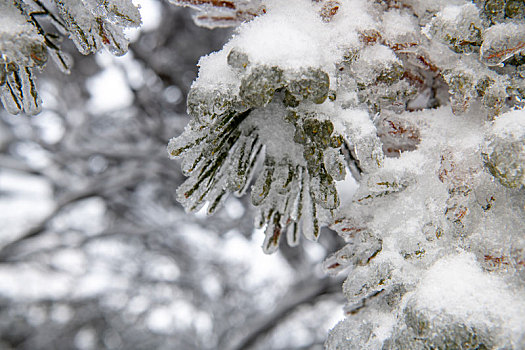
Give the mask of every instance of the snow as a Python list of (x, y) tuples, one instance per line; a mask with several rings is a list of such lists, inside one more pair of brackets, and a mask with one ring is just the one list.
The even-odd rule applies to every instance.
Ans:
[(488, 328), (498, 326), (510, 333), (506, 335), (512, 337), (514, 341), (518, 341), (523, 332), (523, 326), (525, 322), (525, 296), (520, 292), (515, 292), (511, 290), (503, 279), (483, 271), (473, 254), (461, 250), (458, 254), (450, 255), (439, 260), (425, 272), (420, 283), (415, 292), (416, 305), (424, 313), (453, 315), (469, 325), (482, 324)]
[(221, 51), (212, 53), (206, 56), (201, 57), (198, 63), (199, 71), (198, 79), (193, 82), (192, 88), (196, 88), (200, 87), (210, 89), (212, 86), (220, 91), (223, 91), (238, 85), (238, 79), (233, 70), (230, 66), (226, 64), (228, 51), (226, 49)]
[(434, 312), (444, 312), (474, 322), (482, 322), (490, 319), (496, 315), (508, 320), (521, 319), (525, 322), (525, 303), (515, 301), (520, 299), (505, 288), (505, 283), (502, 279), (483, 271), (477, 262), (474, 254), (462, 251), (458, 254), (445, 257), (439, 260), (423, 275), (422, 280), (415, 293), (418, 308)]
[(58, 303), (53, 306), (50, 315), (51, 320), (60, 324), (65, 324), (69, 322), (73, 317), (74, 316), (74, 312), (71, 307), (66, 304), (62, 304)]
[[(348, 6), (341, 6), (341, 15), (336, 17), (328, 26), (324, 24), (317, 12), (318, 8), (308, 0), (280, 1), (267, 1), (267, 14), (256, 18), (252, 21), (245, 23), (238, 28), (237, 32), (221, 51), (203, 57), (199, 62), (200, 70), (198, 79), (194, 83), (193, 87), (205, 87), (211, 85), (219, 89), (236, 86), (238, 79), (231, 68), (226, 65), (226, 56), (234, 48), (248, 55), (250, 61), (256, 65), (278, 66), (284, 69), (295, 70), (307, 67), (318, 67), (330, 71), (333, 66), (333, 62), (338, 59), (351, 48), (360, 44), (355, 30), (366, 30), (371, 28), (374, 22), (365, 10), (367, 6), (366, 2), (361, 0), (348, 1)], [(344, 12), (351, 8), (353, 21), (343, 21)]]
[(269, 3), (266, 17), (262, 16), (240, 27), (239, 32), (230, 42), (229, 46), (238, 48), (249, 55), (250, 59), (255, 63), (292, 69), (311, 66), (317, 67), (323, 64), (324, 41), (318, 40), (319, 35), (324, 32), (321, 20), (309, 1), (300, 0), (301, 6), (297, 1), (274, 1)]
[(346, 205), (350, 204), (354, 195), (358, 188), (358, 183), (354, 177), (348, 172), (347, 173), (345, 179), (336, 183), (337, 190), (341, 197), (341, 207), (345, 207)]
[(148, 314), (146, 320), (146, 324), (151, 331), (160, 334), (168, 335), (172, 333), (174, 328), (183, 329), (189, 329), (193, 325), (200, 336), (208, 335), (212, 327), (212, 322), (209, 315), (202, 311), (197, 309), (189, 302), (185, 300), (179, 299), (164, 307), (158, 307), (151, 310)]
[[(100, 233), (106, 226), (105, 210), (106, 211), (105, 203), (100, 197), (92, 197), (77, 202), (67, 207), (60, 215), (55, 218), (51, 224), (52, 229), (60, 231), (66, 229), (83, 231), (88, 235), (94, 235)], [(90, 218), (88, 219), (78, 219), (80, 218)]]
[(515, 109), (517, 110), (510, 111), (502, 115), (495, 120), (493, 125), (492, 132), (495, 136), (503, 138), (511, 137), (516, 140), (525, 139), (525, 110), (521, 109)]
[(462, 7), (460, 6), (447, 6), (439, 13), (437, 17), (440, 17), (442, 20), (452, 22), (452, 21), (456, 21), (460, 15), (462, 11)]
[[(508, 98), (521, 81), (514, 72), (515, 61), (500, 70), (491, 68), (523, 50), (522, 25), (518, 20), (492, 25), (483, 19), (485, 9), (469, 1), (404, 2), (400, 8), (392, 8), (392, 2), (340, 1), (332, 3), (303, 0), (265, 2), (266, 13), (240, 26), (224, 49), (201, 59), (199, 77), (192, 87), (193, 91), (216, 99), (222, 110), (195, 99), (192, 114), (206, 129), (227, 111), (232, 113), (251, 112), (239, 129), (254, 132), (265, 146), (266, 160), (289, 161), (304, 168), (300, 174), (311, 180), (301, 184), (312, 196), (301, 199), (303, 217), (299, 223), (306, 238), (316, 240), (315, 221), (303, 218), (314, 216), (322, 225), (331, 221), (322, 215), (313, 215), (317, 204), (331, 206), (315, 198), (330, 192), (311, 179), (320, 171), (307, 156), (316, 154), (304, 135), (308, 125), (303, 114), (318, 121), (329, 121), (336, 132), (344, 136), (352, 160), (361, 172), (357, 190), (350, 191), (335, 212), (339, 221), (332, 226), (349, 244), (328, 259), (338, 272), (343, 264), (351, 271), (344, 288), (350, 310), (355, 311), (334, 334), (342, 331), (346, 342), (333, 343), (327, 348), (381, 348), (396, 341), (405, 346), (441, 347), (439, 340), (407, 334), (411, 317), (432, 323), (420, 332), (450, 331), (455, 342), (465, 335), (458, 330), (475, 323), (468, 331), (483, 339), (483, 330), (500, 327), (506, 335), (493, 335), (495, 343), (508, 335), (516, 345), (523, 333), (521, 291), (512, 291), (510, 287), (521, 284), (509, 271), (517, 271), (519, 255), (510, 245), (520, 237), (519, 226), (523, 224), (523, 196), (494, 182), (495, 171), (514, 187), (519, 187), (522, 168), (523, 115), (521, 110), (507, 111), (514, 107)], [(279, 162), (266, 161), (252, 191), (252, 198), (266, 227), (265, 252), (273, 252), (277, 247), (269, 244), (280, 227), (272, 219), (282, 212), (283, 197), (278, 194), (288, 172)], [(331, 91), (319, 102), (295, 97), (294, 75), (301, 76), (307, 89), (315, 90), (313, 84), (308, 85), (307, 73), (318, 70), (329, 76)], [(509, 135), (516, 143), (502, 146), (505, 165), (489, 171), (481, 156), (487, 140), (497, 136), (509, 141)], [(507, 265), (495, 268), (498, 274), (489, 272), (489, 259), (509, 259)], [(318, 15), (323, 6), (336, 5), (332, 18)], [(337, 153), (322, 149), (325, 166), (337, 158)], [(228, 174), (221, 169), (219, 187), (227, 191)], [(190, 160), (203, 151), (200, 145), (186, 157)], [(503, 214), (505, 205), (511, 205), (515, 214)], [(339, 188), (352, 187), (351, 176)], [(192, 129), (188, 128), (184, 137), (190, 139)], [(213, 91), (230, 97), (216, 98)], [(477, 319), (486, 320), (481, 329)], [(467, 252), (450, 255), (463, 249)], [(232, 147), (231, 155), (239, 149)], [(295, 195), (291, 189), (288, 199)]]
[[(100, 269), (83, 275), (75, 284), (75, 290), (71, 293), (73, 297), (79, 298), (96, 297), (111, 290), (114, 293), (119, 290), (125, 290), (129, 288), (129, 281), (125, 278), (121, 277), (110, 272)], [(123, 302), (122, 298), (118, 298)]]
[[(4, 62), (14, 62), (23, 66), (31, 66), (38, 65), (39, 61), (31, 58), (29, 54), (31, 50), (38, 51), (38, 47), (44, 45), (44, 39), (33, 26), (29, 24), (27, 20), (15, 6), (13, 2), (3, 1), (0, 5), (0, 51), (2, 54), (0, 60)], [(41, 64), (45, 63), (45, 56), (44, 59)]]
[(233, 197), (229, 197), (225, 204), (224, 208), (226, 213), (234, 220), (240, 219), (244, 215), (246, 210), (245, 209), (241, 202), (237, 199)]
[(503, 23), (492, 26), (484, 32), (484, 40), (480, 50), (480, 57), (483, 62), (488, 65), (498, 65), (517, 54), (525, 51), (525, 24), (509, 23)]
[[(391, 1), (339, 0), (331, 18), (318, 15), (327, 2), (306, 0), (234, 2), (241, 9), (254, 10), (255, 18), (240, 25), (224, 48), (201, 59), (198, 79), (193, 83), (188, 108), (194, 118), (181, 137), (170, 140), (170, 157), (182, 158), (184, 172), (190, 179), (178, 190), (179, 200), (190, 210), (204, 209), (209, 213), (215, 202), (226, 206), (223, 215), (237, 220), (245, 213), (238, 199), (225, 199), (230, 192), (240, 194), (251, 185), (253, 169), (263, 169), (252, 187), (252, 201), (258, 208), (261, 229), (251, 241), (234, 228), (221, 240), (193, 223), (176, 226), (193, 253), (209, 260), (241, 265), (246, 274), (238, 278), (248, 288), (271, 284), (276, 290), (253, 301), (269, 309), (276, 296), (292, 282), (294, 273), (279, 254), (270, 257), (259, 255), (261, 242), (266, 253), (277, 251), (280, 231), (297, 224), (308, 239), (317, 240), (319, 227), (341, 218), (334, 227), (348, 244), (330, 258), (350, 271), (344, 290), (352, 314), (333, 331), (334, 342), (328, 348), (346, 348), (349, 341), (357, 348), (387, 348), (396, 341), (405, 346), (437, 348), (435, 336), (449, 331), (458, 343), (463, 335), (483, 337), (486, 330), (496, 345), (523, 348), (525, 313), (523, 282), (523, 165), (525, 122), (522, 99), (522, 62), (516, 55), (525, 51), (525, 27), (521, 18), (492, 20), (486, 8), (467, 1), (406, 1), (401, 8), (389, 8)], [(1, 294), (31, 298), (42, 295), (94, 297), (109, 289), (113, 293), (105, 302), (115, 308), (125, 307), (122, 293), (132, 282), (122, 275), (119, 264), (135, 254), (125, 242), (109, 240), (87, 245), (86, 253), (101, 260), (90, 263), (86, 255), (68, 249), (50, 259), (55, 269), (79, 276), (89, 266), (90, 270), (80, 278), (70, 279), (58, 273), (43, 277), (46, 272), (21, 271), (30, 282), (26, 291), (8, 266), (0, 268)], [(141, 21), (130, 0), (109, 1), (94, 7), (95, 2), (73, 0), (58, 6), (81, 53), (95, 52), (105, 45), (116, 55), (124, 54), (127, 43), (122, 30)], [(188, 300), (173, 297), (173, 292), (166, 284), (155, 289), (167, 305), (151, 307), (148, 301), (137, 297), (128, 308), (131, 313), (147, 312), (146, 321), (151, 331), (166, 335), (175, 327), (188, 328), (193, 325), (205, 334), (211, 327), (211, 318)], [(131, 106), (133, 96), (124, 75), (140, 77), (144, 71), (124, 57), (121, 68), (105, 56), (104, 71), (89, 80), (90, 108), (100, 114)], [(0, 24), (0, 49), (5, 57), (31, 66), (27, 53), (16, 56), (26, 42), (41, 43), (41, 39), (9, 5), (0, 6), (14, 18)], [(51, 229), (80, 229), (93, 236), (105, 228), (104, 206), (94, 200), (68, 209), (51, 225)], [(183, 273), (175, 261), (165, 256), (151, 256), (146, 263), (127, 266), (133, 273), (145, 268), (144, 276), (164, 282), (175, 282)], [(344, 151), (361, 173), (358, 182), (348, 175), (345, 181), (335, 184)], [(393, 139), (410, 139), (410, 146), (383, 153), (386, 137), (379, 135), (380, 121), (392, 123), (386, 133)], [(208, 278), (202, 282), (210, 296), (223, 292), (220, 280)], [(167, 101), (175, 104), (181, 98), (179, 89), (170, 86), (162, 92)], [(93, 347), (89, 328), (78, 333), (78, 347)], [(14, 45), (7, 36), (6, 23), (13, 26), (24, 40)], [(151, 1), (141, 1), (154, 12), (143, 11), (146, 23), (160, 14)], [(22, 147), (36, 161), (46, 161), (45, 152)], [(322, 249), (307, 246), (306, 253), (313, 261), (322, 255)], [(180, 215), (165, 213), (160, 221), (179, 224)], [(22, 90), (27, 93), (30, 75), (24, 70)], [(92, 168), (102, 171), (107, 164), (94, 158)], [(97, 219), (89, 224), (73, 222), (83, 216)], [(335, 186), (346, 198), (339, 203)], [(299, 332), (293, 336), (307, 340), (308, 334)], [(38, 109), (26, 101), (25, 111)], [(204, 6), (204, 13), (213, 13), (212, 6)], [(264, 146), (264, 156), (257, 154), (258, 146)], [(35, 309), (35, 323), (43, 319)], [(122, 8), (130, 20), (118, 15)], [(407, 111), (407, 105), (423, 109)], [(139, 77), (136, 86), (145, 84)], [(423, 333), (421, 337), (406, 332)]]
[(382, 28), (381, 32), (383, 37), (388, 41), (392, 43), (409, 41), (412, 42), (417, 41), (415, 34), (420, 30), (413, 16), (406, 13), (403, 13), (397, 10), (392, 10), (387, 12), (383, 15)]
[(351, 129), (350, 133), (351, 133), (356, 137), (362, 138), (368, 136), (376, 134), (376, 128), (370, 118), (369, 113), (365, 110), (358, 110), (348, 109), (343, 111), (339, 116), (339, 120), (343, 122), (347, 128)]
[(157, 308), (150, 311), (148, 316), (146, 320), (147, 325), (150, 330), (156, 333), (163, 334), (169, 334), (173, 327), (174, 323), (172, 312), (170, 310), (162, 308)]

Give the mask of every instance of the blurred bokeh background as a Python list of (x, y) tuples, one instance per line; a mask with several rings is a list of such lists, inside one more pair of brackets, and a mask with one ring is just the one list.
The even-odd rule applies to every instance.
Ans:
[(166, 146), (169, 139), (180, 134), (189, 119), (185, 112), (185, 97), (196, 74), (198, 58), (221, 47), (231, 34), (230, 30), (206, 30), (194, 25), (189, 10), (175, 7), (159, 0), (141, 0), (143, 27), (128, 34), (132, 39), (129, 53), (119, 59), (106, 53), (89, 56), (79, 55), (70, 42), (61, 44), (72, 55), (75, 63), (71, 75), (63, 75), (50, 63), (39, 78), (39, 86), (44, 103), (43, 113), (35, 117), (13, 116), (0, 109), (0, 349), (285, 349), (321, 349), (329, 328), (343, 318), (341, 280), (326, 277), (321, 268), (321, 261), (342, 244), (332, 231), (322, 232), (320, 243), (304, 242), (294, 249), (283, 245), (278, 253), (267, 257), (262, 251), (263, 233), (253, 229), (253, 211), (248, 198), (230, 198), (223, 209), (211, 218), (203, 214), (186, 214), (175, 198), (175, 190), (184, 180), (178, 163), (167, 158)]

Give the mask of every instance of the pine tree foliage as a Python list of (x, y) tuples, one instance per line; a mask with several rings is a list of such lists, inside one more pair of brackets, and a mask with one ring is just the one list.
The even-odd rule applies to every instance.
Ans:
[(69, 56), (60, 49), (59, 42), (65, 36), (71, 38), (80, 52), (84, 54), (94, 53), (104, 47), (117, 55), (123, 55), (127, 49), (127, 41), (124, 36), (123, 29), (137, 26), (141, 23), (139, 11), (130, 0), (55, 0), (51, 1), (39, 0), (1, 0), (0, 5), (0, 98), (5, 108), (12, 114), (23, 112), (29, 115), (38, 114), (41, 109), (41, 100), (38, 93), (34, 76), (36, 71), (42, 68), (50, 56), (60, 69), (67, 73), (71, 64)]
[[(242, 195), (255, 177), (250, 195), (261, 216), (256, 225), (266, 226), (265, 252), (275, 252), (285, 231), (290, 244), (296, 244), (299, 230), (309, 239), (317, 239), (321, 225), (330, 225), (348, 244), (325, 261), (326, 272), (336, 274), (344, 270), (350, 275), (342, 288), (348, 300), (346, 319), (333, 329), (326, 344), (326, 349), (524, 348), (525, 226), (524, 160), (525, 92), (525, 2), (500, 0), (472, 1), (352, 0), (298, 1), (180, 1), (176, 3), (197, 8), (197, 23), (208, 27), (234, 25), (244, 19), (235, 14), (249, 7), (254, 17), (239, 26), (236, 33), (222, 50), (201, 59), (199, 76), (192, 86), (187, 109), (193, 118), (183, 134), (171, 140), (168, 149), (172, 157), (180, 159), (189, 180), (178, 190), (180, 200), (189, 210), (198, 210), (208, 201), (208, 212), (214, 212), (228, 194)], [(337, 181), (344, 179), (348, 169), (360, 186), (350, 202), (339, 199)], [(226, 22), (216, 12), (227, 11), (232, 17)]]
[[(254, 171), (261, 146), (265, 146), (264, 164), (252, 192), (253, 203), (261, 208), (261, 224), (266, 226), (267, 245), (273, 242), (273, 251), (283, 230), (289, 226), (294, 238), (299, 225), (307, 237), (317, 238), (320, 223), (330, 223), (339, 201), (334, 181), (344, 178), (344, 153), (356, 161), (360, 171), (367, 172), (381, 165), (384, 156), (373, 124), (369, 137), (360, 137), (348, 124), (356, 124), (358, 129), (370, 123), (368, 117), (358, 121), (348, 111), (364, 106), (372, 114), (378, 113), (394, 130), (387, 130), (383, 138), (383, 150), (390, 154), (413, 148), (419, 141), (417, 129), (397, 125), (396, 115), (404, 111), (446, 104), (446, 88), (450, 90), (450, 102), (456, 115), (465, 112), (474, 101), (482, 103), (490, 117), (510, 108), (523, 105), (523, 94), (520, 55), (524, 40), (523, 22), (514, 20), (516, 9), (508, 13), (509, 22), (492, 24), (474, 3), (445, 7), (441, 10), (394, 2), (380, 2), (371, 5), (363, 15), (378, 20), (356, 29), (357, 43), (346, 43), (344, 48), (337, 47), (338, 52), (322, 59), (329, 61), (318, 66), (298, 65), (288, 68), (263, 62), (264, 58), (249, 56), (265, 56), (249, 40), (263, 39), (253, 34), (259, 28), (264, 33), (264, 17), (246, 25), (223, 51), (201, 61), (202, 70), (216, 68), (215, 77), (209, 78), (202, 71), (189, 96), (188, 111), (195, 118), (182, 137), (172, 140), (169, 147), (172, 157), (183, 157), (183, 166), (190, 179), (179, 191), (182, 200), (190, 210), (198, 210), (205, 201), (211, 202), (208, 210), (211, 214), (229, 192), (244, 193)], [(345, 25), (336, 15), (345, 3), (330, 1), (314, 3), (323, 31), (333, 31), (328, 39)], [(179, 3), (193, 6), (206, 13), (219, 10), (240, 11), (250, 6), (261, 8), (258, 2), (190, 2)], [(403, 186), (396, 183), (383, 186), (388, 193), (397, 191)], [(302, 209), (314, 216), (313, 223), (304, 220)], [(412, 145), (392, 145), (403, 138), (408, 138)], [(505, 67), (497, 66), (509, 59), (516, 60)], [(267, 145), (275, 142), (281, 134), (278, 148)], [(275, 125), (275, 131), (260, 123)], [(298, 193), (288, 190), (290, 183), (293, 189), (300, 189)], [(424, 14), (419, 24), (416, 20), (420, 13)], [(339, 128), (334, 128), (334, 121), (339, 121)], [(235, 45), (248, 46), (246, 51)], [(272, 50), (271, 43), (263, 50)], [(218, 20), (217, 27), (225, 24)], [(264, 38), (270, 41), (280, 38)]]
[[(232, 49), (227, 59), (229, 65), (239, 76), (238, 96), (231, 93), (217, 94), (194, 88), (188, 98), (189, 113), (195, 117), (182, 136), (170, 142), (169, 149), (173, 157), (183, 155), (183, 171), (191, 177), (178, 191), (180, 199), (190, 210), (199, 210), (206, 201), (210, 203), (207, 209), (208, 213), (213, 213), (230, 192), (242, 195), (246, 192), (260, 157), (262, 167), (252, 190), (252, 203), (260, 208), (259, 226), (266, 226), (265, 251), (272, 252), (278, 247), (281, 235), (286, 232), (288, 243), (293, 245), (297, 244), (299, 229), (310, 239), (316, 239), (319, 234), (320, 225), (340, 203), (334, 181), (343, 179), (345, 174), (344, 160), (340, 151), (344, 139), (334, 131), (334, 126), (327, 115), (309, 112), (308, 107), (325, 102), (329, 92), (329, 79), (327, 74), (321, 70), (309, 69), (302, 71), (284, 71), (277, 67), (261, 66), (251, 67), (247, 55)], [(280, 140), (290, 140), (285, 144), (275, 144), (273, 138), (278, 135)]]
[[(326, 343), (326, 349), (360, 349), (489, 348), (522, 349), (525, 345), (525, 165), (525, 3), (521, 0), (289, 0), (171, 0), (173, 4), (195, 8), (195, 23), (207, 27), (238, 26), (235, 34), (223, 49), (200, 59), (200, 72), (188, 96), (188, 113), (193, 117), (183, 133), (168, 143), (170, 157), (180, 159), (187, 180), (177, 191), (179, 200), (190, 212), (205, 208), (212, 215), (232, 193), (239, 196), (249, 191), (259, 214), (256, 225), (265, 228), (264, 252), (275, 252), (285, 234), (289, 245), (296, 245), (301, 234), (315, 241), (322, 227), (329, 225), (346, 241), (346, 246), (325, 260), (325, 269), (329, 274), (349, 273), (343, 288), (347, 301), (347, 318), (332, 330)], [(0, 80), (3, 105), (11, 112), (37, 113), (40, 103), (31, 75), (52, 55), (66, 68), (68, 62), (55, 43), (55, 37), (42, 30), (40, 15), (70, 36), (82, 53), (94, 52), (105, 46), (118, 55), (126, 50), (121, 28), (137, 25), (140, 18), (129, 1), (55, 1), (48, 6), (37, 0), (2, 2), (0, 42), (2, 57)], [(339, 197), (338, 182), (351, 175), (360, 185), (351, 199)]]

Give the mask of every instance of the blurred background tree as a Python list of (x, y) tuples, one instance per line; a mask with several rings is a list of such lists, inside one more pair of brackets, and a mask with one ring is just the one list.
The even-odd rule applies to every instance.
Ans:
[(68, 39), (61, 43), (62, 50), (72, 55), (71, 75), (64, 75), (56, 66), (48, 65), (37, 81), (43, 102), (42, 111), (37, 117), (14, 116), (0, 110), (0, 287), (0, 349), (321, 349), (329, 328), (342, 318), (341, 279), (328, 279), (319, 266), (327, 254), (340, 248), (341, 242), (334, 234), (323, 234), (319, 245), (308, 242), (296, 248), (282, 247), (279, 253), (268, 257), (261, 252), (262, 233), (253, 234), (253, 210), (247, 198), (231, 198), (215, 216), (187, 215), (175, 198), (175, 190), (184, 180), (179, 163), (168, 159), (165, 148), (169, 138), (181, 133), (188, 121), (185, 97), (195, 76), (197, 58), (221, 47), (231, 32), (225, 29), (211, 31), (195, 26), (187, 11), (160, 1), (141, 1), (143, 21), (142, 29), (128, 33), (132, 38), (128, 54), (118, 58), (104, 52), (83, 57)]

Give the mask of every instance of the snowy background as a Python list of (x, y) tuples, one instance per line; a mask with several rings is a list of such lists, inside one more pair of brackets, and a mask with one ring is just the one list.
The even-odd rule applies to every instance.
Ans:
[[(175, 190), (184, 179), (178, 163), (167, 158), (166, 145), (170, 137), (180, 134), (189, 118), (185, 115), (185, 97), (196, 74), (196, 62), (200, 56), (220, 48), (231, 32), (225, 30), (208, 31), (194, 25), (187, 10), (153, 0), (144, 0), (140, 2), (143, 21), (142, 29), (127, 33), (132, 40), (129, 53), (118, 58), (104, 52), (88, 57), (75, 54), (72, 75), (64, 76), (50, 64), (40, 77), (39, 86), (44, 103), (42, 113), (36, 117), (13, 116), (0, 110), (0, 349), (320, 349), (329, 329), (344, 317), (342, 307), (341, 279), (326, 277), (320, 266), (324, 258), (343, 244), (333, 232), (324, 232), (319, 245), (309, 242), (293, 249), (286, 247), (274, 255), (265, 255), (261, 250), (264, 234), (253, 231), (253, 212), (246, 198), (230, 198), (223, 209), (211, 219), (200, 213), (187, 215), (175, 198)], [(76, 53), (70, 42), (62, 45), (72, 54)]]

